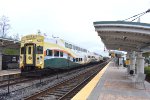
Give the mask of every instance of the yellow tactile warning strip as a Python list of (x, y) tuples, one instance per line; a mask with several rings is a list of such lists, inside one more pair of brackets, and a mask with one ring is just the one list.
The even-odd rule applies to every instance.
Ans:
[(74, 96), (71, 100), (86, 100), (92, 91), (99, 81), (102, 75), (103, 75), (110, 63), (110, 62), (96, 75), (87, 85)]

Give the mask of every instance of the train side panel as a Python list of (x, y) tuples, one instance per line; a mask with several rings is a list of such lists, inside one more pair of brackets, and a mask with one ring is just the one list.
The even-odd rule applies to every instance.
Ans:
[(63, 43), (61, 43), (59, 42), (58, 44), (58, 40), (52, 40), (48, 39), (50, 40), (45, 40), (44, 45), (44, 68), (57, 69), (68, 69), (78, 66), (80, 66), (80, 63), (78, 63), (73, 60), (75, 57), (76, 56), (75, 53), (68, 49), (64, 47)]

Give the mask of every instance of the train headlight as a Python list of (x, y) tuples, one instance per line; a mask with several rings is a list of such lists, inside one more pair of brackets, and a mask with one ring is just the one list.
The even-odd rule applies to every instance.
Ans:
[(41, 60), (40, 65), (42, 65), (43, 64)]
[(24, 63), (22, 62), (24, 61), (20, 61), (20, 64)]

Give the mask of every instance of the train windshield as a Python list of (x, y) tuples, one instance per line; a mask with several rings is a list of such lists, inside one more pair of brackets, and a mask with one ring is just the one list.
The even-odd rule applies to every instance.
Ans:
[(37, 54), (43, 54), (43, 46), (37, 46)]
[(28, 50), (28, 54), (31, 54), (31, 47), (29, 47)]

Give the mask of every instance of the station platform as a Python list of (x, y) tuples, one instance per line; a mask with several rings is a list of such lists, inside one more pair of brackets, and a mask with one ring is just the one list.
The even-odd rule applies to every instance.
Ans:
[(127, 69), (123, 67), (116, 67), (113, 62), (109, 62), (92, 80), (81, 90), (71, 99), (74, 100), (150, 100), (150, 82), (149, 84), (146, 80), (145, 83), (144, 81), (146, 89), (143, 89), (143, 85), (140, 85), (136, 87), (135, 88), (134, 83), (131, 78), (126, 76)]
[(0, 76), (3, 76), (8, 75), (21, 73), (20, 69), (10, 69), (8, 70), (0, 70)]
[(0, 81), (7, 79), (6, 80), (8, 79), (8, 75), (9, 76), (12, 78), (20, 77), (19, 76), (21, 72), (21, 70), (19, 69), (11, 69), (7, 70), (0, 70)]

